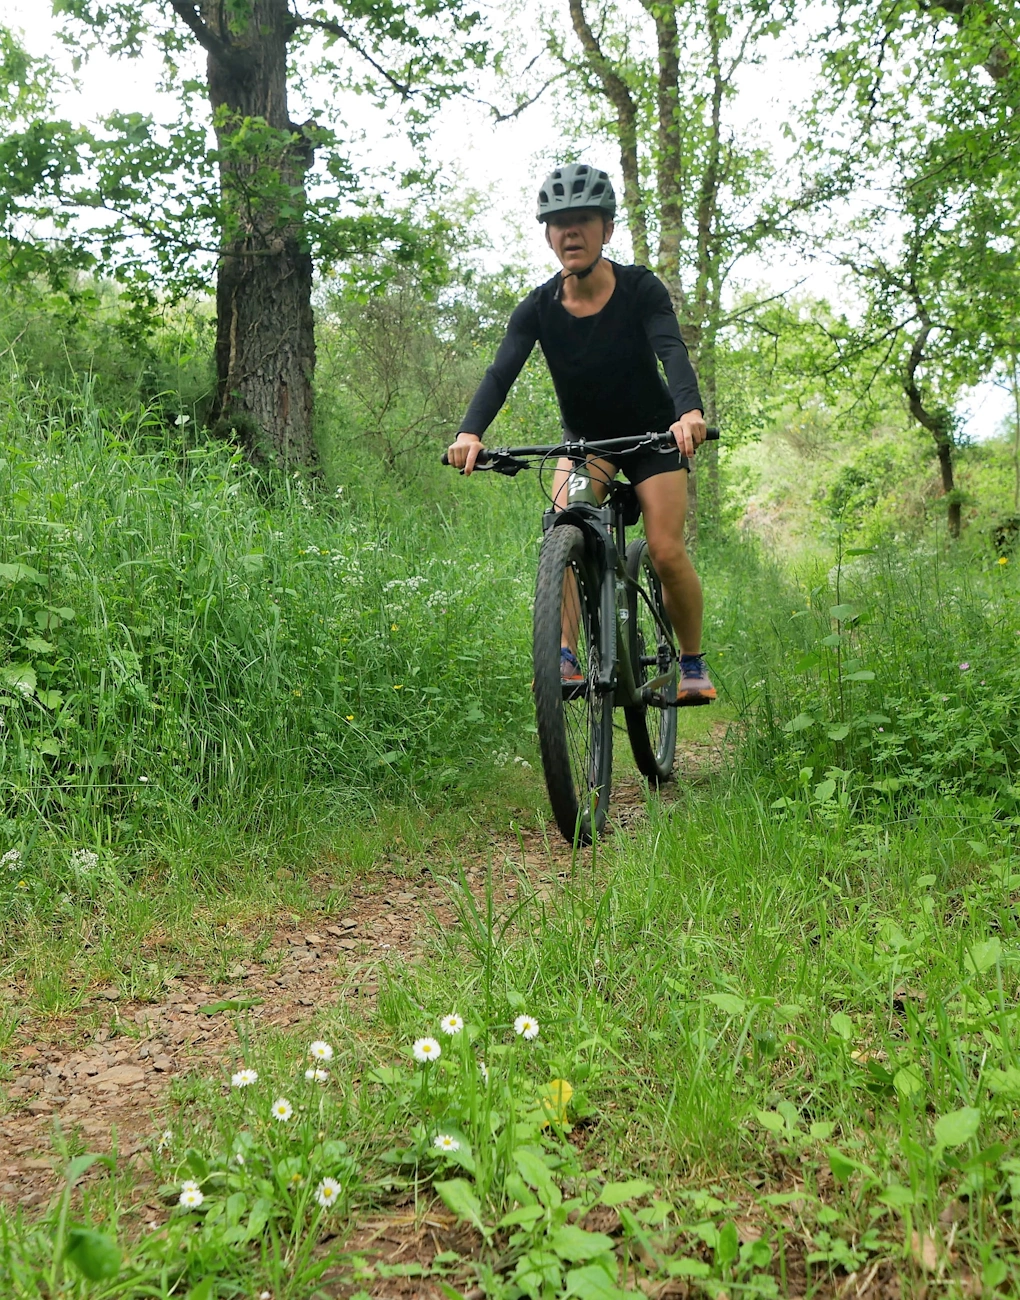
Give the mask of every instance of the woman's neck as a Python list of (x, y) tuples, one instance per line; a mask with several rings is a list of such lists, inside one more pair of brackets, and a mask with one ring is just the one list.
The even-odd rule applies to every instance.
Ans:
[(585, 277), (579, 278), (575, 275), (569, 275), (564, 278), (561, 287), (561, 297), (565, 302), (587, 303), (605, 296), (615, 283), (615, 275), (611, 264), (603, 255), (592, 271)]

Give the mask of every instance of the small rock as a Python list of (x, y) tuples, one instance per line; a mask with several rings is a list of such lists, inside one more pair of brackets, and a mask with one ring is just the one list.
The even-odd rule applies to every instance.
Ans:
[(352, 950), (356, 949), (358, 945), (356, 940), (350, 939), (345, 939), (340, 941), (338, 946), (342, 949), (347, 950)]
[(295, 946), (304, 946), (306, 942), (305, 935), (295, 934), (287, 936), (287, 942)]
[(40, 1098), (29, 1103), (27, 1107), (28, 1112), (34, 1115), (41, 1115), (50, 1113), (53, 1108), (50, 1100), (45, 1100)]
[(332, 925), (325, 927), (326, 933), (335, 937), (342, 937), (344, 932), (342, 928), (338, 926)]
[(319, 946), (322, 942), (322, 938), (320, 935), (313, 933), (306, 933), (304, 936), (305, 943), (311, 946)]
[(179, 1005), (179, 1010), (186, 1013), (195, 1013), (197, 1010), (197, 1004), (191, 1003), (183, 1003)]
[(124, 1063), (116, 1065), (97, 1075), (90, 1082), (96, 1085), (128, 1085), (143, 1082), (146, 1076), (144, 1070), (139, 1066)]
[(150, 1056), (150, 1052), (147, 1046), (143, 1045), (138, 1051), (138, 1055), (140, 1059), (146, 1059)]
[(173, 1067), (171, 1059), (166, 1054), (162, 1054), (155, 1057), (152, 1062), (153, 1069), (160, 1072), (171, 1072)]
[(402, 903), (410, 903), (416, 901), (416, 895), (408, 892), (404, 892), (397, 895), (397, 900)]
[(247, 977), (248, 971), (244, 965), (237, 963), (230, 968), (227, 972), (228, 979), (242, 979)]
[(351, 918), (341, 919), (340, 926), (346, 930), (357, 929), (357, 921)]
[(295, 874), (292, 870), (285, 868), (278, 868), (275, 873), (275, 878), (280, 881), (288, 881), (294, 879)]
[(110, 986), (99, 991), (97, 996), (112, 1001), (116, 1001), (120, 999), (121, 995), (120, 989), (114, 986)]

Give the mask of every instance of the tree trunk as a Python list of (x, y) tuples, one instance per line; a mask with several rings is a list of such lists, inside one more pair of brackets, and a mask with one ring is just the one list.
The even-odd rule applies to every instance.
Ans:
[(287, 96), (287, 45), (292, 29), (287, 0), (247, 0), (248, 21), (240, 22), (220, 0), (202, 0), (202, 16), (213, 39), (207, 44), (209, 93), (220, 152), (220, 181), (225, 223), (217, 282), (217, 393), (213, 416), (215, 429), (238, 436), (254, 460), (286, 467), (317, 464), (312, 428), (315, 345), (311, 297), (314, 265), (301, 236), (305, 201), (304, 176), (312, 161), (313, 145), (289, 119)]
[(921, 328), (912, 345), (903, 382), (911, 413), (921, 426), (930, 432), (935, 442), (943, 490), (947, 498), (947, 525), (950, 536), (955, 539), (960, 537), (962, 516), (961, 505), (955, 489), (951, 414), (946, 411), (926, 408), (917, 380), (917, 372), (924, 358), (926, 345), (933, 326), (926, 309), (916, 293), (914, 299)]

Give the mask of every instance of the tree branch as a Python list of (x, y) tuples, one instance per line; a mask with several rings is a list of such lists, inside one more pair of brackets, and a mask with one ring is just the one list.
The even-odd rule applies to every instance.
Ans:
[[(498, 124), (514, 119), (539, 100), (548, 88), (558, 80), (567, 75), (570, 69), (566, 66), (562, 71), (549, 78), (532, 96), (508, 112), (501, 111), (497, 106), (472, 95), (473, 100), (489, 109), (493, 115), (494, 122)], [(540, 56), (536, 55), (522, 72), (522, 77), (528, 72)]]
[(246, 62), (241, 55), (212, 31), (199, 15), (195, 5), (187, 0), (170, 0), (172, 9), (182, 20), (209, 55), (223, 65), (238, 68), (246, 66)]
[(333, 20), (298, 16), (294, 16), (292, 21), (296, 27), (304, 27), (320, 30), (344, 42), (374, 68), (405, 100), (410, 98), (417, 92), (409, 85), (401, 82), (377, 61), (372, 56), (358, 39), (342, 25)]

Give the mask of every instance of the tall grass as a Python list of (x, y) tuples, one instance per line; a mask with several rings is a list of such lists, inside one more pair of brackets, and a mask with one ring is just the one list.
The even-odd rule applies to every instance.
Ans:
[(509, 484), (446, 501), (387, 499), (368, 484), (337, 487), (296, 478), (265, 481), (225, 444), (190, 445), (143, 409), (117, 420), (99, 410), (86, 385), (72, 407), (8, 379), (0, 396), (0, 496), (7, 504), (0, 527), (0, 743), (5, 821), (0, 823), (0, 850), (45, 828), (61, 828), (84, 843), (123, 841), (151, 831), (213, 821), (268, 832), (332, 801), (348, 808), (382, 797), (424, 802), (472, 782), (494, 752), (511, 746), (525, 723), (533, 512)]

